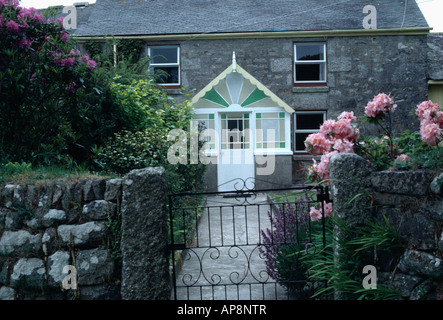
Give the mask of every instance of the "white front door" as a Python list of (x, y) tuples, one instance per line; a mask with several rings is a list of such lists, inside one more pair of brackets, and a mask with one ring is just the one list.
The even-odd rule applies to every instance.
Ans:
[(254, 164), (253, 145), (250, 127), (251, 123), (250, 118), (250, 113), (237, 112), (220, 113), (220, 118), (221, 124), (219, 128), (221, 129), (220, 135), (221, 139), (220, 155), (218, 163), (218, 191), (222, 191), (249, 190), (254, 189), (255, 168)]

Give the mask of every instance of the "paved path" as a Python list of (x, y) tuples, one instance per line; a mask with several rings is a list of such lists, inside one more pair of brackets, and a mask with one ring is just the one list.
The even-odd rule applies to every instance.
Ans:
[(182, 269), (177, 278), (177, 299), (182, 300), (225, 300), (266, 300), (287, 299), (287, 291), (270, 278), (266, 270), (264, 256), (260, 254), (259, 247), (263, 240), (260, 231), (270, 227), (270, 221), (268, 215), (270, 208), (266, 194), (259, 194), (246, 199), (249, 203), (244, 204), (244, 198), (237, 199), (218, 196), (208, 198), (205, 211), (201, 217), (198, 227), (198, 233), (191, 247), (183, 255), (183, 264)]

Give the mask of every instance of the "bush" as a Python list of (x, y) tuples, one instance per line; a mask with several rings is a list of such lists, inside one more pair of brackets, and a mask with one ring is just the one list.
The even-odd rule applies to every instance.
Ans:
[(83, 103), (85, 95), (99, 91), (95, 75), (96, 63), (87, 56), (83, 56), (75, 48), (75, 44), (63, 28), (61, 21), (49, 21), (34, 9), (20, 8), (17, 0), (1, 0), (0, 5), (0, 157), (9, 161), (19, 161), (47, 163), (55, 163), (63, 161), (71, 146), (77, 144), (80, 138), (78, 127), (89, 125), (88, 105)]
[[(134, 169), (152, 166), (163, 166), (166, 170), (169, 192), (178, 192), (196, 189), (201, 185), (205, 168), (204, 164), (189, 164), (189, 160), (184, 164), (170, 164), (167, 158), (168, 150), (173, 143), (167, 140), (168, 133), (174, 129), (188, 130), (192, 113), (187, 100), (182, 104), (177, 104), (151, 81), (143, 80), (137, 80), (128, 85), (117, 83), (113, 83), (111, 87), (117, 104), (119, 105), (122, 119), (127, 119), (128, 125), (133, 130), (124, 130), (114, 135), (102, 148), (97, 150), (95, 160), (101, 169), (124, 174)], [(191, 159), (188, 153), (187, 159)]]
[(305, 285), (307, 269), (302, 264), (302, 257), (305, 251), (310, 245), (310, 238), (311, 228), (309, 220), (310, 218), (310, 210), (308, 202), (312, 200), (308, 194), (304, 194), (303, 197), (292, 203), (287, 202), (278, 204), (278, 213), (274, 214), (268, 212), (272, 227), (261, 231), (263, 239), (263, 246), (259, 247), (260, 253), (264, 255), (265, 259), (266, 271), (270, 277), (293, 292), (301, 290)]

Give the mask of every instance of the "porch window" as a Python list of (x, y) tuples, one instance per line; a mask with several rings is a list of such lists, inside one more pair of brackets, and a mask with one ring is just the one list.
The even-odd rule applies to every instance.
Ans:
[(294, 86), (313, 85), (326, 85), (326, 43), (311, 43), (294, 43)]
[(215, 115), (213, 114), (194, 114), (191, 121), (195, 123), (194, 124), (198, 129), (199, 132), (207, 135), (206, 139), (204, 142), (208, 143), (208, 146), (210, 150), (214, 150), (216, 149), (215, 142), (216, 144), (215, 131)]
[(285, 133), (285, 112), (272, 112), (268, 113), (256, 113), (256, 148), (259, 149), (282, 148), (286, 148)]
[(297, 153), (306, 152), (304, 142), (309, 134), (314, 133), (319, 131), (320, 127), (326, 119), (326, 111), (307, 111), (305, 112), (296, 112), (294, 115), (294, 151)]
[(179, 46), (153, 46), (148, 48), (148, 54), (151, 59), (150, 68), (151, 72), (155, 72), (154, 73), (157, 79), (157, 83), (161, 85), (180, 85), (180, 50)]

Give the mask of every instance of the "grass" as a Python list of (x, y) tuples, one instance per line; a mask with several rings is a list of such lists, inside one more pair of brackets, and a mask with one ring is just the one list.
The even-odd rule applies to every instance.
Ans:
[(0, 166), (0, 185), (4, 185), (9, 183), (20, 184), (28, 184), (43, 185), (52, 180), (60, 180), (75, 181), (81, 178), (109, 177), (111, 176), (92, 172), (82, 169), (76, 169), (59, 166), (38, 166), (34, 167), (29, 163), (10, 163), (12, 162)]
[(311, 198), (315, 198), (316, 192), (315, 190), (311, 191), (305, 190), (295, 190), (293, 191), (285, 192), (269, 193), (269, 196), (273, 203), (283, 203), (290, 202), (288, 203), (301, 202), (305, 202), (306, 200), (306, 195), (308, 195), (310, 199)]

